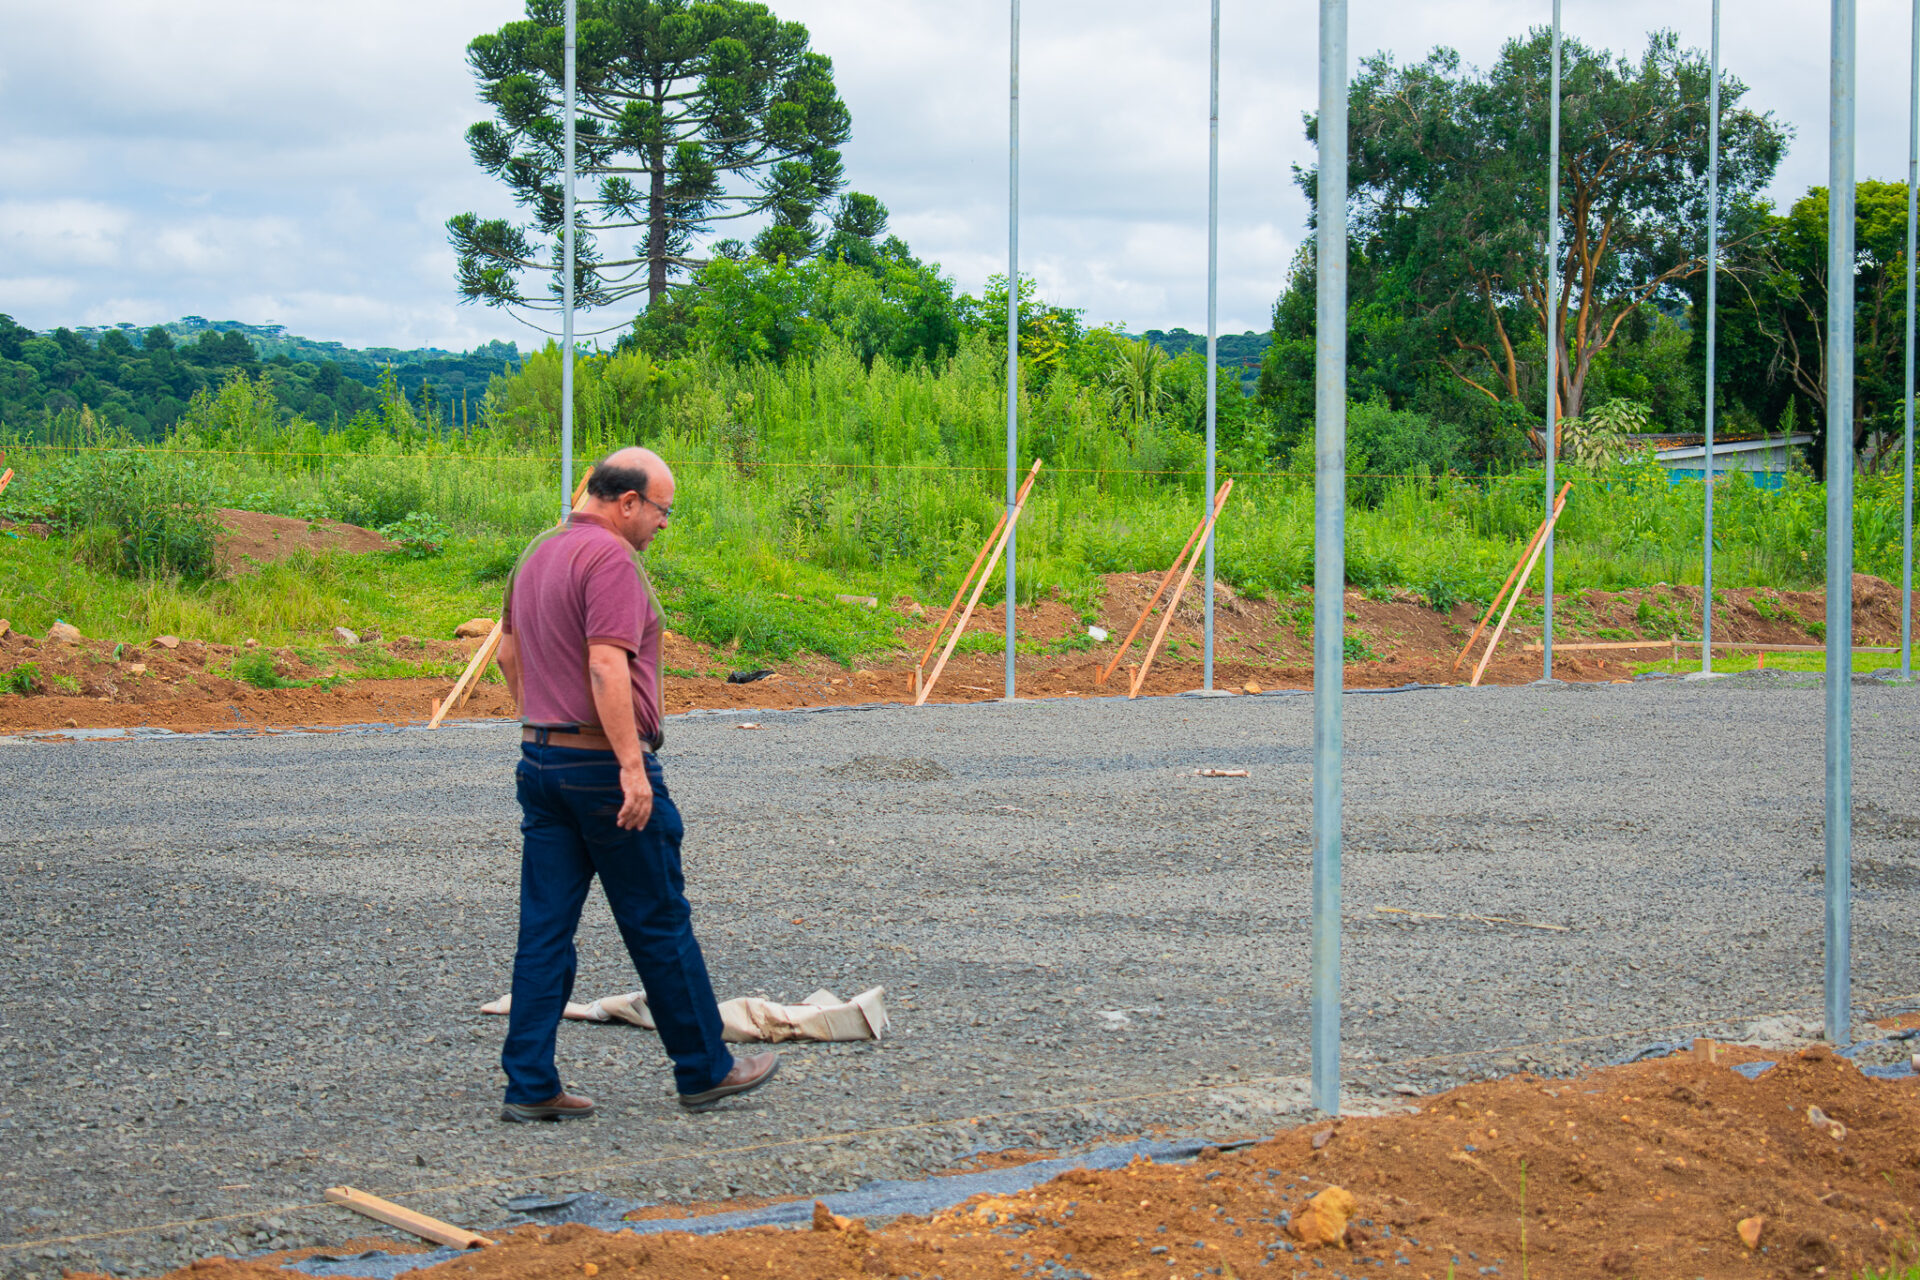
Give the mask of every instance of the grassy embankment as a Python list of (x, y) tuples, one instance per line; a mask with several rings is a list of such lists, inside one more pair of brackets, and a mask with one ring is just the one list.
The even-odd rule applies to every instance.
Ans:
[[(696, 640), (776, 659), (807, 649), (845, 662), (894, 648), (897, 616), (835, 603), (836, 593), (913, 598), (942, 606), (998, 514), (1004, 475), (1004, 398), (997, 356), (974, 342), (938, 370), (867, 367), (842, 352), (782, 368), (619, 357), (583, 361), (576, 382), (576, 459), (634, 440), (656, 447), (677, 469), (676, 516), (651, 557), (676, 629)], [(420, 512), (437, 554), (301, 555), (241, 576), (202, 582), (120, 578), (83, 554), (87, 530), (0, 539), (0, 615), (36, 635), (61, 617), (91, 636), (135, 640), (164, 632), (219, 642), (299, 643), (337, 625), (443, 638), (460, 619), (496, 612), (500, 586), (518, 548), (557, 514), (557, 355), (546, 353), (495, 386), (481, 427), (467, 434), (436, 432), (393, 404), (382, 431), (331, 432), (281, 419), (265, 398), (236, 383), (189, 418), (155, 453), (195, 473), (216, 505), (381, 527)], [(1019, 532), (1022, 601), (1053, 594), (1086, 609), (1106, 572), (1164, 568), (1202, 508), (1202, 448), (1196, 433), (1164, 424), (1126, 431), (1088, 389), (1060, 381), (1023, 404), (1024, 457), (1048, 460)], [(1354, 477), (1349, 481), (1348, 580), (1359, 589), (1412, 589), (1436, 604), (1489, 597), (1510, 568), (1542, 511), (1541, 476), (1524, 472), (1495, 477)], [(1569, 592), (1700, 580), (1701, 485), (1669, 482), (1654, 463), (1636, 460), (1596, 474), (1568, 471), (1576, 486), (1558, 533), (1557, 586)], [(1238, 479), (1218, 537), (1219, 578), (1248, 595), (1300, 594), (1312, 576), (1311, 458), (1298, 449), (1283, 457), (1225, 456), (1220, 472)], [(1818, 587), (1823, 567), (1824, 490), (1798, 477), (1777, 493), (1729, 480), (1717, 500), (1718, 586)], [(34, 519), (57, 477), (114, 442), (81, 436), (54, 448), (8, 446), (21, 477), (0, 503), (0, 517)], [(1895, 482), (1864, 476), (1857, 487), (1856, 556), (1861, 571), (1897, 578), (1899, 505)], [(968, 647), (997, 649), (999, 638), (981, 634)]]

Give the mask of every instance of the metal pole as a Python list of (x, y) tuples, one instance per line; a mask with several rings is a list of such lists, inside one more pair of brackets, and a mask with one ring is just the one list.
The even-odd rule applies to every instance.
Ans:
[(1712, 0), (1710, 116), (1709, 133), (1706, 317), (1704, 446), (1703, 613), (1702, 674), (1711, 674), (1714, 547), (1714, 503), (1715, 489), (1714, 444), (1716, 396), (1717, 317), (1717, 265), (1719, 204), (1718, 181), (1720, 108), (1719, 103), (1719, 76), (1720, 0)]
[[(1211, 10), (1207, 318), (1208, 322), (1205, 426), (1206, 480), (1202, 504), (1212, 504), (1216, 481), (1217, 304), (1219, 172), (1219, 94), (1220, 0), (1212, 0)], [(1215, 530), (1208, 529), (1205, 554), (1203, 689), (1211, 693), (1214, 687), (1215, 620)]]
[(575, 53), (576, 49), (577, 0), (565, 0), (564, 89), (565, 93), (563, 203), (563, 330), (561, 384), (561, 520), (570, 516), (572, 489), (573, 416), (575, 275), (575, 194), (576, 140), (575, 129), (576, 95)]
[(1852, 566), (1855, 220), (1855, 0), (1832, 0), (1827, 367), (1829, 371), (1826, 423), (1827, 553), (1825, 880), (1825, 1028), (1828, 1039), (1845, 1044), (1850, 1038), (1850, 910)]
[(1019, 376), (1018, 339), (1019, 120), (1019, 0), (1010, 0), (1009, 268), (1008, 275), (1007, 360), (1007, 429), (1005, 496), (1008, 525), (1005, 552), (1005, 699), (1016, 698), (1015, 669), (1016, 647), (1015, 615), (1016, 595), (1016, 513)]
[(1311, 1104), (1329, 1116), (1339, 1113), (1341, 891), (1344, 611), (1347, 247), (1346, 208), (1348, 165), (1347, 0), (1320, 0), (1317, 220), (1315, 571), (1314, 606), (1314, 729), (1311, 982)]
[(1911, 679), (1914, 451), (1916, 252), (1920, 245), (1916, 232), (1920, 219), (1920, 0), (1915, 0), (1912, 18), (1909, 183), (1906, 300), (1905, 424), (1904, 422), (1901, 671), (1904, 679)]
[[(1550, 106), (1550, 159), (1547, 264), (1545, 278), (1547, 399), (1546, 404), (1545, 511), (1550, 518), (1555, 499), (1558, 402), (1558, 269), (1559, 253), (1558, 220), (1561, 81), (1561, 0), (1553, 0)], [(1553, 679), (1555, 533), (1550, 522), (1545, 535), (1544, 579), (1543, 679)]]

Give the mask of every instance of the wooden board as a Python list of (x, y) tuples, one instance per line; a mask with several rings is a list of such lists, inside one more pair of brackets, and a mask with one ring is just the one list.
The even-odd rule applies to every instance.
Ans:
[(409, 1209), (348, 1186), (327, 1188), (323, 1193), (326, 1200), (433, 1242), (457, 1248), (478, 1248), (490, 1246), (493, 1242), (486, 1237)]

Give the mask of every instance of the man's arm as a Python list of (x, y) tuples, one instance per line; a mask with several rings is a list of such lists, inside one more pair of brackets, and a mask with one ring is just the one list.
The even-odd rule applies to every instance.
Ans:
[(588, 664), (592, 694), (602, 731), (606, 734), (619, 763), (623, 802), (617, 821), (622, 829), (639, 830), (645, 826), (651, 814), (653, 799), (635, 721), (628, 652), (616, 645), (589, 644)]
[(511, 633), (503, 633), (495, 654), (516, 708), (524, 707), (521, 666), (518, 659), (516, 637)]

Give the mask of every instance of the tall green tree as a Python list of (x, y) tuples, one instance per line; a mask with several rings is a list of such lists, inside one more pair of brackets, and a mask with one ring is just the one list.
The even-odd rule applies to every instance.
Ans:
[[(1794, 203), (1785, 215), (1771, 219), (1747, 256), (1751, 270), (1744, 295), (1731, 299), (1739, 305), (1730, 331), (1737, 345), (1742, 336), (1757, 336), (1771, 354), (1769, 374), (1809, 407), (1819, 466), (1824, 464), (1828, 375), (1826, 342), (1829, 191), (1818, 186)], [(1907, 185), (1866, 179), (1856, 187), (1855, 345), (1853, 445), (1869, 466), (1890, 460), (1904, 412), (1905, 257)]]
[[(577, 54), (576, 298), (584, 306), (606, 305), (645, 292), (649, 303), (662, 299), (673, 277), (704, 260), (693, 253), (695, 237), (719, 222), (756, 216), (770, 219), (753, 246), (766, 259), (807, 257), (820, 237), (812, 219), (844, 185), (839, 149), (850, 133), (850, 115), (836, 92), (830, 60), (810, 50), (807, 29), (747, 0), (579, 0)], [(472, 125), (466, 137), (476, 163), (503, 182), (533, 218), (526, 226), (463, 212), (446, 224), (458, 258), (458, 286), (467, 299), (499, 306), (555, 307), (561, 294), (564, 143), (564, 0), (528, 0), (527, 17), (471, 42), (467, 58), (494, 119)], [(522, 286), (529, 274), (545, 281), (544, 289)]]
[[(1579, 416), (1596, 360), (1626, 334), (1644, 309), (1684, 304), (1686, 282), (1704, 269), (1709, 68), (1698, 51), (1683, 51), (1672, 32), (1654, 32), (1638, 61), (1564, 41), (1559, 267), (1549, 274), (1545, 256), (1549, 138), (1550, 35), (1539, 30), (1507, 44), (1485, 73), (1464, 67), (1454, 51), (1439, 48), (1421, 64), (1400, 68), (1384, 53), (1364, 62), (1350, 95), (1352, 228), (1356, 254), (1380, 280), (1379, 296), (1405, 298), (1403, 317), (1427, 359), (1486, 400), (1544, 410), (1544, 378), (1528, 367), (1543, 356), (1548, 309), (1557, 313), (1560, 415)], [(1767, 211), (1761, 196), (1784, 150), (1787, 131), (1770, 116), (1741, 106), (1746, 86), (1723, 71), (1720, 175), (1725, 242), (1736, 248), (1762, 228)], [(1316, 175), (1299, 175), (1311, 201)], [(1544, 434), (1536, 429), (1531, 443), (1544, 452)]]

